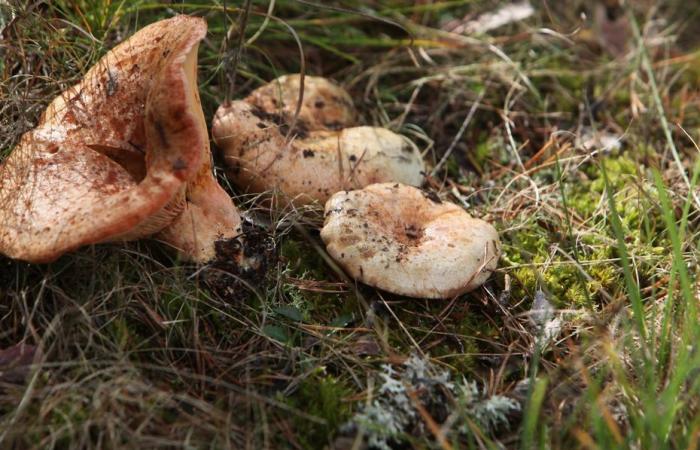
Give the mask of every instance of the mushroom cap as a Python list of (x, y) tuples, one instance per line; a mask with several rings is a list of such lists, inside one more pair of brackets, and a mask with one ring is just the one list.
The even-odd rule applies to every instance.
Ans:
[(209, 152), (207, 131), (196, 87), (196, 62), (198, 43), (207, 33), (204, 19), (178, 16), (147, 26), (113, 49), (88, 71), (83, 80), (60, 95), (48, 106), (37, 127), (24, 135), (17, 146), (0, 167), (0, 253), (32, 262), (48, 262), (69, 251), (84, 245), (112, 240), (135, 239), (160, 231), (175, 219), (187, 205), (186, 183), (200, 171)]
[(218, 109), (213, 121), (212, 132), (214, 140), (223, 151), (230, 180), (239, 187), (254, 192), (272, 191), (281, 194), (285, 200), (301, 205), (315, 202), (324, 203), (333, 193), (343, 190), (360, 188), (372, 183), (397, 182), (412, 185), (419, 185), (423, 183), (425, 166), (418, 148), (408, 139), (384, 128), (364, 126), (334, 130), (309, 131), (298, 135), (288, 143), (285, 139), (285, 130), (273, 120), (247, 101), (235, 101)]
[(419, 189), (395, 183), (372, 184), (360, 190), (339, 192), (332, 196), (325, 206), (326, 219), (321, 235), (330, 256), (354, 278), (366, 284), (397, 294), (420, 298), (448, 298), (470, 291), (484, 283), (496, 267), (500, 251), (498, 234), (494, 227), (482, 220), (473, 218), (457, 205), (442, 201)]
[[(304, 79), (304, 88), (303, 99), (297, 120), (299, 128), (309, 130), (337, 130), (355, 125), (357, 114), (350, 95), (341, 87), (326, 78), (306, 75)], [(295, 114), (298, 102), (301, 79), (300, 74), (291, 74), (281, 76), (273, 81), (254, 90), (245, 100), (267, 114), (280, 116), (287, 122), (291, 122)]]

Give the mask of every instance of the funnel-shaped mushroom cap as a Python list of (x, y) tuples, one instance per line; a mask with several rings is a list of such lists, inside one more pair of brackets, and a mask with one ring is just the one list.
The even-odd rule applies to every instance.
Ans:
[(325, 205), (326, 219), (321, 235), (331, 257), (337, 262), (354, 278), (369, 285), (397, 294), (421, 298), (447, 298), (467, 292), (483, 284), (497, 265), (500, 249), (497, 231), (485, 221), (473, 218), (457, 205), (441, 201), (416, 188), (398, 184), (385, 183), (371, 185), (361, 190), (335, 193)]
[(150, 235), (162, 229), (178, 216), (186, 205), (185, 184), (200, 171), (204, 158), (208, 156), (208, 137), (196, 85), (196, 63), (198, 43), (206, 35), (206, 23), (200, 18), (179, 16), (145, 27), (104, 56), (85, 76), (82, 82), (67, 90), (49, 105), (36, 129), (27, 133), (0, 168), (0, 252), (14, 258), (35, 262), (51, 261), (66, 252), (87, 244), (120, 239), (133, 239)]
[(246, 101), (235, 101), (219, 108), (214, 118), (212, 130), (214, 140), (223, 150), (226, 163), (229, 168), (229, 179), (241, 188), (254, 192), (274, 191), (282, 194), (284, 199), (298, 205), (307, 204), (316, 201), (323, 203), (334, 193), (342, 190), (360, 188), (372, 183), (397, 182), (417, 186), (423, 182), (425, 166), (420, 153), (417, 148), (410, 140), (383, 128), (365, 126), (348, 128), (337, 131), (312, 131), (300, 134), (288, 143), (285, 139), (285, 129)]
[[(312, 130), (337, 130), (355, 125), (357, 115), (351, 98), (347, 91), (326, 78), (313, 76), (304, 76), (304, 85), (303, 100), (297, 119), (297, 123), (301, 129)], [(287, 122), (291, 122), (295, 114), (298, 103), (301, 80), (300, 74), (291, 74), (282, 76), (255, 90), (245, 100), (268, 114), (279, 115)]]

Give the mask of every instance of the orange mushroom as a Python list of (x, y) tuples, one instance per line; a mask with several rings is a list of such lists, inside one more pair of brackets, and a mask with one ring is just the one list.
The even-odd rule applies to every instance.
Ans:
[(206, 22), (200, 18), (177, 16), (147, 26), (106, 54), (85, 76), (83, 80), (60, 95), (48, 106), (35, 129), (23, 135), (18, 145), (0, 167), (0, 252), (12, 258), (35, 262), (49, 262), (78, 247), (101, 242), (137, 239), (159, 233), (161, 239), (174, 245), (189, 259), (202, 262), (214, 257), (215, 240), (234, 238), (240, 231), (240, 218), (234, 205), (211, 174), (208, 134), (198, 95), (196, 77), (198, 43), (206, 34)]

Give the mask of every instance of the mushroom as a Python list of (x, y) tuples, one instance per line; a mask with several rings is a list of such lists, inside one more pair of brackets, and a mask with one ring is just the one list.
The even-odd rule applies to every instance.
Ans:
[(338, 192), (329, 199), (325, 206), (325, 224), (320, 233), (330, 256), (354, 278), (366, 284), (397, 294), (420, 298), (446, 298), (456, 296), (474, 289), (484, 283), (496, 267), (501, 250), (497, 231), (485, 221), (473, 218), (459, 206), (441, 200), (436, 196), (413, 187), (395, 183), (382, 183), (368, 186), (360, 190)]
[(418, 148), (408, 139), (382, 127), (353, 126), (355, 114), (348, 93), (320, 77), (306, 77), (304, 99), (294, 129), (288, 130), (298, 101), (299, 76), (287, 76), (260, 88), (243, 101), (234, 101), (221, 106), (214, 117), (212, 129), (213, 139), (223, 151), (230, 180), (239, 187), (254, 192), (275, 192), (281, 194), (283, 199), (296, 205), (302, 205), (315, 202), (324, 203), (333, 193), (347, 189), (357, 189), (373, 183), (396, 182), (418, 186), (423, 183), (425, 166)]
[(101, 242), (138, 239), (158, 233), (185, 253), (190, 259), (201, 261), (212, 256), (214, 230), (225, 238), (236, 234), (239, 221), (238, 212), (211, 174), (208, 135), (197, 89), (196, 68), (198, 43), (207, 33), (204, 19), (182, 16), (177, 16), (147, 26), (109, 52), (87, 72), (83, 80), (60, 95), (48, 106), (35, 129), (24, 134), (19, 143), (0, 167), (0, 252), (12, 258), (35, 262), (49, 262), (78, 247)]
[[(348, 92), (326, 78), (306, 75), (304, 79), (304, 88), (302, 104), (296, 121), (304, 128), (311, 130), (336, 130), (349, 127), (356, 124), (357, 113)], [(275, 80), (254, 90), (245, 100), (270, 115), (279, 115), (288, 123), (292, 122), (297, 108), (302, 76), (298, 74), (290, 74), (281, 76)]]

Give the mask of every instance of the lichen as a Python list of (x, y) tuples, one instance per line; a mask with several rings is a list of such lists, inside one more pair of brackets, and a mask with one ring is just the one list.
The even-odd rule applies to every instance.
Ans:
[(520, 410), (520, 404), (513, 399), (500, 395), (490, 395), (485, 388), (480, 388), (476, 382), (463, 378), (459, 381), (452, 381), (450, 373), (434, 366), (428, 358), (413, 354), (400, 365), (384, 365), (379, 375), (381, 383), (373, 400), (362, 408), (344, 428), (348, 430), (361, 429), (365, 434), (369, 448), (388, 450), (405, 441), (408, 435), (427, 435), (428, 431), (416, 405), (420, 405), (436, 422), (442, 423), (456, 415), (454, 423), (463, 424), (456, 427), (456, 438), (460, 435), (470, 437), (475, 431), (466, 424), (472, 422), (487, 434), (492, 433), (497, 427), (509, 425), (508, 415)]

